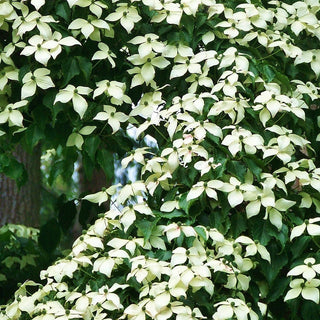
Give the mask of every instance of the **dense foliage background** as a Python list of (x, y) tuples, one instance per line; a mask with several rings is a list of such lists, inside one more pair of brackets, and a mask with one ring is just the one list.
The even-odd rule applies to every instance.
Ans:
[[(40, 142), (50, 164), (47, 175), (50, 186), (59, 176), (69, 181), (80, 155), (84, 170), (89, 177), (96, 168), (102, 168), (107, 176), (114, 172), (114, 152), (120, 157), (124, 168), (134, 162), (141, 172), (140, 180), (118, 183), (81, 198), (100, 206), (109, 201), (111, 207), (74, 242), (71, 252), (41, 273), (42, 286), (30, 281), (21, 286), (10, 303), (2, 307), (1, 320), (42, 318), (119, 319), (142, 320), (146, 318), (164, 320), (174, 318), (181, 319), (316, 319), (319, 313), (320, 179), (318, 148), (320, 49), (319, 1), (242, 1), (189, 0), (93, 1), (84, 0), (52, 1), (14, 1), (0, 0), (1, 60), (0, 171), (16, 179), (21, 186), (26, 176), (23, 168), (11, 154), (17, 144), (31, 152)], [(147, 145), (151, 139), (157, 146), (151, 149)], [(54, 231), (52, 220), (45, 227)]]

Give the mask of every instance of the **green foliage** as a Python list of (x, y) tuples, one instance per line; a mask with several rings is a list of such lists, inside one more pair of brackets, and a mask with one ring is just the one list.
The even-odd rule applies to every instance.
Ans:
[(27, 275), (29, 280), (39, 281), (39, 274), (42, 269), (48, 267), (57, 257), (57, 252), (50, 255), (44, 251), (43, 251), (38, 242), (39, 230), (34, 228), (30, 228), (20, 225), (9, 224), (0, 228), (0, 289), (0, 303), (4, 305), (18, 288), (20, 283), (25, 281)]

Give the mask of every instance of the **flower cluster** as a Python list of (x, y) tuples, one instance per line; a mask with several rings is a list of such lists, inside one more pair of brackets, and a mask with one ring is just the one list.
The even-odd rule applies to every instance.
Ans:
[[(3, 307), (0, 320), (31, 319), (46, 320), (79, 318), (143, 320), (147, 318), (163, 320), (176, 318), (180, 320), (212, 318), (216, 320), (238, 319), (285, 318), (277, 306), (291, 300), (302, 296), (301, 310), (309, 309), (306, 299), (316, 303), (310, 309), (317, 310), (319, 301), (319, 267), (316, 261), (318, 248), (320, 201), (320, 174), (317, 139), (319, 110), (320, 38), (319, 1), (261, 1), (175, 0), (98, 1), (80, 0), (57, 1), (52, 5), (43, 0), (19, 1), (0, 0), (0, 30), (7, 40), (0, 44), (0, 61), (3, 71), (0, 76), (0, 139), (13, 135), (27, 137), (34, 131), (33, 120), (43, 135), (62, 127), (48, 149), (63, 148), (82, 153), (91, 167), (105, 165), (106, 155), (97, 149), (128, 151), (121, 163), (124, 168), (132, 164), (140, 168), (140, 180), (112, 186), (82, 199), (100, 204), (111, 200), (112, 207), (75, 241), (71, 253), (41, 273), (44, 285), (30, 295), (26, 287), (36, 285), (28, 281), (17, 291), (11, 304)], [(154, 138), (158, 145), (153, 148), (146, 146), (146, 136)], [(127, 148), (125, 136), (135, 136), (135, 144)], [(291, 286), (285, 297), (280, 286), (284, 284)], [(297, 265), (302, 257), (305, 261), (288, 272), (288, 266)], [(290, 282), (289, 276), (302, 276)]]

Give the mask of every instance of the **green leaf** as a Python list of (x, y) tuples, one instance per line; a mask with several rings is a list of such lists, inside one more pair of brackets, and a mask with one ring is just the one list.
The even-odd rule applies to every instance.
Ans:
[(28, 127), (29, 128), (25, 131), (24, 140), (23, 138), (24, 146), (25, 147), (27, 152), (31, 153), (32, 152), (34, 147), (37, 145), (40, 140), (45, 138), (45, 135), (43, 131), (40, 126), (35, 123)]
[(70, 200), (72, 201), (64, 202), (58, 204), (58, 221), (61, 228), (64, 233), (65, 233), (69, 230), (73, 223), (76, 216), (77, 212), (76, 206), (74, 200)]
[(260, 287), (255, 283), (251, 281), (249, 287), (248, 291), (256, 304), (261, 298), (261, 294)]
[(164, 213), (160, 211), (154, 210), (153, 211), (154, 214), (158, 216), (163, 217), (166, 219), (172, 220), (171, 219), (182, 217), (186, 215), (185, 214), (183, 211), (179, 210), (176, 210), (176, 209), (170, 213)]
[(60, 227), (58, 221), (54, 218), (52, 218), (45, 224), (40, 228), (39, 241), (39, 245), (43, 248), (49, 253), (53, 252), (56, 248), (58, 245), (60, 241)]
[(62, 65), (62, 70), (64, 71), (63, 76), (63, 81), (61, 86), (63, 87), (67, 85), (70, 81), (72, 79), (80, 74), (80, 70), (78, 61), (75, 57), (73, 58), (68, 58)]
[(291, 92), (292, 90), (292, 86), (288, 77), (282, 73), (278, 72), (276, 72), (275, 77), (276, 82), (277, 82), (281, 85), (283, 92)]
[(157, 250), (155, 256), (158, 260), (165, 261), (169, 261), (171, 259), (172, 253), (173, 252), (169, 251)]
[(56, 14), (61, 17), (65, 20), (70, 22), (71, 10), (67, 2), (61, 2), (63, 3), (59, 3), (56, 8)]
[(225, 235), (231, 226), (230, 220), (228, 216), (229, 213), (230, 206), (227, 206), (229, 209), (225, 210), (224, 209), (224, 204), (221, 205), (222, 208), (218, 210), (215, 210), (209, 214), (209, 225), (216, 228), (221, 232)]
[(192, 168), (188, 170), (188, 174), (186, 174), (185, 170), (186, 169), (182, 167), (180, 165), (174, 173), (174, 178), (175, 176), (178, 180), (179, 178), (180, 183), (185, 185), (191, 188), (195, 181), (195, 179), (199, 172), (196, 169)]
[(7, 225), (5, 225), (1, 227), (0, 232), (0, 247), (2, 251), (3, 249), (3, 247), (8, 244), (12, 236), (13, 237), (14, 237), (13, 232), (9, 230)]
[(82, 200), (81, 203), (81, 208), (79, 214), (79, 222), (83, 228), (86, 228), (87, 224), (90, 224), (94, 222), (98, 215), (103, 209), (102, 207), (100, 208), (98, 204), (93, 203), (86, 200)]
[(153, 230), (157, 223), (159, 219), (159, 218), (156, 219), (152, 221), (144, 220), (137, 220), (135, 223), (138, 229), (140, 230), (144, 237), (145, 242), (149, 240)]
[(281, 230), (279, 231), (274, 229), (273, 235), (281, 245), (283, 250), (284, 246), (285, 247), (289, 240), (289, 230), (287, 225), (285, 224), (283, 224)]
[(26, 64), (24, 66), (19, 69), (19, 71), (18, 78), (20, 83), (22, 83), (22, 80), (25, 75), (30, 71), (30, 65)]
[(263, 245), (267, 245), (271, 239), (274, 232), (274, 228), (270, 223), (268, 220), (263, 220), (259, 217), (254, 217), (249, 220), (250, 230), (252, 230), (253, 238), (257, 240)]
[(248, 221), (249, 225), (249, 229), (252, 230), (252, 234), (254, 238), (254, 239), (259, 240), (260, 244), (266, 245), (269, 243), (272, 238), (277, 240), (278, 243), (284, 248), (284, 247), (288, 241), (288, 227), (284, 224), (283, 223), (282, 228), (279, 232), (276, 227), (271, 224), (269, 220), (262, 220), (260, 216), (256, 216), (254, 217), (249, 219)]
[(191, 16), (183, 15), (182, 16), (181, 21), (181, 25), (185, 27), (189, 35), (193, 35), (194, 29), (194, 20)]
[(49, 90), (44, 96), (42, 101), (44, 106), (45, 106), (51, 110), (52, 118), (52, 126), (54, 127), (56, 122), (58, 113), (65, 110), (66, 109), (64, 104), (60, 102), (56, 102), (58, 103), (54, 104), (54, 101), (57, 93), (56, 90)]
[(2, 262), (8, 269), (12, 268), (13, 264), (17, 263), (18, 264), (20, 265), (20, 269), (21, 267), (21, 259), (17, 257), (13, 256), (10, 256), (6, 257), (6, 258), (2, 260)]
[(19, 162), (14, 158), (5, 154), (0, 154), (0, 173), (4, 174), (10, 178), (15, 180), (18, 186), (19, 187), (20, 187), (26, 183), (27, 179), (27, 173), (23, 164)]
[(203, 289), (201, 290), (199, 290), (193, 294), (193, 298), (195, 302), (196, 300), (197, 306), (204, 308), (209, 312), (213, 311), (212, 310), (212, 305), (211, 300), (208, 293)]
[(266, 299), (267, 299), (267, 302), (272, 302), (283, 296), (284, 293), (288, 287), (290, 280), (290, 278), (286, 277), (282, 278), (279, 278), (274, 281), (272, 286), (270, 288), (269, 293)]
[(64, 169), (64, 165), (63, 160), (58, 160), (60, 161), (55, 161), (51, 167), (50, 173), (48, 179), (49, 186), (50, 185), (52, 185), (54, 181), (55, 181), (58, 176), (62, 174)]
[(301, 256), (306, 250), (309, 245), (311, 238), (310, 236), (301, 236), (299, 237), (293, 241), (293, 243), (290, 248), (290, 250), (292, 253), (293, 260)]
[(251, 159), (246, 156), (246, 157), (243, 158), (243, 160), (246, 164), (249, 169), (252, 173), (257, 179), (259, 181), (261, 180), (260, 175), (261, 177), (262, 169), (257, 162), (253, 159)]
[(7, 279), (5, 275), (0, 273), (0, 282), (8, 280)]
[(106, 176), (107, 180), (111, 182), (114, 181), (114, 174), (115, 170), (114, 165), (114, 160), (113, 153), (105, 149), (98, 149), (96, 158), (98, 163), (104, 172)]
[(301, 312), (303, 320), (319, 319), (320, 310), (320, 306), (311, 301), (304, 300), (302, 304)]
[(95, 168), (95, 164), (87, 154), (88, 153), (84, 153), (86, 152), (82, 153), (82, 163), (84, 170), (86, 176), (88, 180), (90, 180), (92, 176), (93, 172)]
[(90, 136), (85, 138), (85, 141), (83, 145), (83, 149), (87, 154), (92, 161), (94, 162), (95, 160), (95, 156), (100, 144), (100, 140), (99, 136), (93, 135)]
[(183, 232), (181, 232), (178, 238), (175, 239), (176, 242), (178, 247), (182, 246), (185, 239), (185, 236)]
[(199, 13), (198, 15), (197, 13), (195, 26), (198, 30), (208, 19), (207, 18), (207, 15), (203, 13)]
[(184, 210), (188, 215), (190, 212), (191, 207), (197, 202), (197, 199), (194, 199), (187, 201), (187, 193), (186, 193), (182, 195), (179, 200), (179, 204), (180, 208)]
[(230, 219), (231, 221), (231, 225), (230, 230), (234, 238), (238, 237), (241, 233), (247, 229), (247, 219), (244, 213), (236, 213), (232, 214)]
[(245, 176), (247, 170), (246, 166), (245, 166), (239, 161), (229, 161), (227, 164), (227, 169), (228, 169), (230, 173), (232, 173), (237, 177), (238, 177), (241, 182), (244, 182)]
[(288, 258), (286, 252), (284, 251), (281, 252), (280, 249), (276, 243), (277, 242), (271, 242), (267, 248), (271, 256), (271, 266), (270, 263), (264, 260), (260, 261), (260, 265), (262, 270), (262, 272), (265, 276), (269, 284), (273, 283), (273, 282), (276, 278), (281, 270), (288, 262)]
[(268, 83), (269, 82), (270, 82), (275, 78), (276, 72), (275, 72), (273, 67), (269, 65), (264, 64), (262, 69)]
[(206, 233), (204, 229), (199, 227), (194, 227), (194, 229), (200, 237), (204, 240), (208, 239), (206, 237)]
[(133, 140), (126, 135), (125, 135), (121, 129), (117, 133), (108, 138), (108, 143), (106, 147), (106, 149), (112, 151), (116, 153), (121, 157), (123, 156), (129, 151), (133, 149)]
[(85, 78), (88, 83), (89, 81), (91, 76), (92, 68), (92, 64), (89, 59), (83, 56), (77, 56), (76, 59), (78, 60), (78, 64), (81, 72), (84, 77)]
[(221, 221), (228, 215), (231, 208), (231, 207), (228, 200), (227, 195), (226, 193), (221, 193), (220, 192), (219, 197), (221, 208), (221, 212), (219, 212), (220, 217), (219, 218)]

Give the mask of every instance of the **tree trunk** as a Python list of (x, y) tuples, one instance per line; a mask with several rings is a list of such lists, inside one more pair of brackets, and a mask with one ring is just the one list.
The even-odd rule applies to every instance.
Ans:
[(80, 194), (83, 193), (89, 194), (99, 192), (104, 187), (108, 187), (110, 186), (110, 182), (108, 182), (104, 172), (102, 169), (95, 169), (93, 172), (91, 179), (88, 180), (85, 175), (82, 166), (79, 169), (79, 188)]
[[(111, 181), (108, 181), (107, 177), (102, 169), (94, 169), (92, 176), (89, 180), (85, 175), (84, 170), (81, 162), (78, 170), (79, 178), (79, 193), (83, 195), (84, 194), (90, 194), (95, 193), (99, 191), (104, 187), (108, 187), (111, 185)], [(66, 247), (70, 246), (77, 237), (81, 235), (82, 227), (79, 220), (79, 217), (77, 217), (76, 222), (73, 226), (71, 232), (71, 236), (69, 242)], [(87, 213), (86, 211), (85, 223), (81, 222), (84, 226), (87, 224), (92, 224), (95, 219), (96, 221), (97, 215), (97, 207), (95, 204)], [(106, 203), (102, 204), (100, 211), (106, 211), (109, 209), (110, 205), (109, 201)]]
[(21, 224), (34, 227), (39, 227), (40, 221), (40, 207), (41, 175), (40, 166), (41, 148), (39, 144), (33, 151), (32, 154), (27, 153), (21, 146), (17, 146), (14, 154), (17, 160), (24, 164), (28, 175), (27, 183), (19, 189), (18, 188), (15, 181), (0, 173), (0, 225), (3, 225), (7, 223)]

